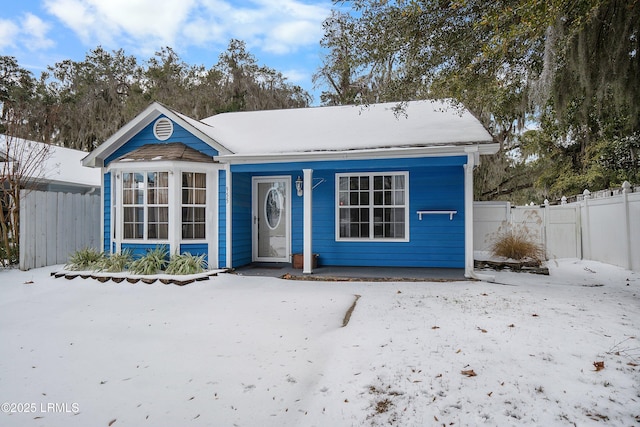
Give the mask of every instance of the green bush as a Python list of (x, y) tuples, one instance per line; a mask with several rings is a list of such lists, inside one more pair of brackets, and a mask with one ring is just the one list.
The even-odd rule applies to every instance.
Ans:
[(149, 251), (143, 256), (131, 262), (129, 266), (129, 270), (132, 274), (149, 275), (158, 274), (160, 271), (164, 270), (167, 265), (168, 251), (165, 245), (158, 246), (154, 249)]
[(201, 273), (206, 269), (206, 262), (204, 259), (205, 255), (195, 256), (185, 252), (184, 254), (174, 255), (171, 258), (165, 272), (172, 275), (184, 275)]
[(101, 252), (94, 248), (84, 248), (73, 253), (69, 258), (68, 262), (65, 266), (65, 269), (74, 271), (87, 270), (98, 270), (104, 261), (105, 257), (104, 253)]
[(121, 272), (129, 268), (130, 265), (133, 261), (133, 257), (132, 253), (130, 249), (126, 249), (120, 253), (113, 253), (108, 256), (105, 256), (100, 264), (100, 268), (98, 269), (108, 272)]

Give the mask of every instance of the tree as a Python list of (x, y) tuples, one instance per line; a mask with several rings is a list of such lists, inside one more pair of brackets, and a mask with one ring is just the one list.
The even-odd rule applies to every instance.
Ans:
[[(31, 73), (27, 70), (19, 66), (15, 57), (5, 56), (0, 56), (0, 134), (7, 133), (11, 123), (21, 123), (29, 119), (29, 111), (33, 95), (36, 82)], [(22, 126), (18, 129), (13, 125), (13, 131), (19, 131), (21, 136), (28, 137), (28, 127)]]
[(227, 50), (220, 55), (218, 62), (211, 71), (220, 78), (220, 83), (222, 107), (222, 111), (250, 111), (270, 109), (295, 108), (305, 107), (310, 104), (311, 98), (309, 94), (300, 87), (288, 83), (282, 73), (268, 67), (258, 65), (256, 59), (251, 53), (247, 52), (245, 43), (240, 40), (232, 39), (229, 44)]
[(47, 83), (45, 93), (56, 100), (56, 131), (52, 141), (58, 144), (81, 150), (90, 151), (106, 139), (133, 117), (126, 107), (130, 96), (141, 93), (141, 71), (134, 56), (126, 56), (122, 49), (110, 53), (99, 47), (88, 53), (84, 61), (65, 60), (54, 65), (49, 70), (51, 81)]
[(43, 164), (51, 154), (50, 145), (25, 140), (14, 136), (14, 123), (10, 123), (5, 129), (6, 133), (0, 140), (0, 200), (1, 204), (0, 215), (0, 264), (4, 266), (17, 263), (19, 259), (20, 213), (20, 195), (22, 190), (32, 190), (37, 180), (43, 176), (44, 172)]
[[(348, 67), (329, 56), (331, 63), (323, 65), (326, 69), (370, 70), (386, 62), (390, 66), (385, 83), (386, 99), (400, 100), (425, 97), (450, 98), (465, 105), (490, 131), (501, 145), (502, 151), (492, 159), (483, 163), (477, 177), (477, 195), (491, 197), (504, 196), (528, 187), (520, 176), (530, 176), (529, 191), (534, 186), (536, 168), (527, 173), (522, 171), (535, 163), (510, 155), (519, 150), (525, 123), (555, 124), (555, 144), (577, 145), (578, 169), (585, 171), (587, 148), (592, 142), (602, 140), (614, 122), (618, 129), (617, 137), (622, 138), (638, 129), (640, 9), (639, 1), (591, 0), (576, 2), (553, 0), (549, 2), (504, 0), (485, 2), (477, 0), (355, 0), (350, 3), (353, 11), (339, 26), (350, 30), (349, 38), (337, 39), (333, 31), (325, 31), (325, 41), (334, 41), (329, 46), (349, 45), (344, 51), (358, 53), (342, 59)], [(326, 28), (333, 28), (334, 23), (327, 21)]]

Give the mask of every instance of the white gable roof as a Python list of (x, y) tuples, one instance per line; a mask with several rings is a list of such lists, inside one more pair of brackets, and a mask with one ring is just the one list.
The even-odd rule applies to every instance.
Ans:
[[(29, 153), (38, 153), (45, 148), (49, 150), (44, 159), (40, 168), (30, 172), (28, 177), (40, 182), (53, 182), (63, 184), (68, 184), (78, 186), (97, 187), (101, 187), (101, 174), (99, 170), (82, 166), (82, 160), (88, 153), (83, 151), (16, 138), (10, 139), (8, 143), (6, 135), (0, 135), (0, 153), (5, 158), (7, 151), (7, 145), (10, 144), (9, 151), (10, 160), (15, 160), (20, 161), (20, 157), (29, 156)], [(12, 153), (21, 153), (13, 156)]]
[(397, 103), (374, 104), (367, 106), (343, 106), (228, 113), (220, 114), (201, 120), (211, 126), (210, 135), (236, 155), (258, 155), (265, 154), (345, 151), (416, 147), (455, 146), (486, 144), (494, 145), (492, 137), (479, 121), (466, 110), (454, 107), (445, 101), (412, 101), (407, 103), (403, 112), (395, 114)]
[(158, 102), (154, 102), (132, 120), (120, 129), (113, 135), (83, 159), (83, 165), (93, 167), (100, 167), (106, 158), (113, 153), (131, 138), (160, 116), (163, 115), (167, 117), (192, 133), (222, 154), (228, 153), (227, 147), (222, 146), (212, 139), (212, 127), (204, 123), (188, 117), (168, 108)]

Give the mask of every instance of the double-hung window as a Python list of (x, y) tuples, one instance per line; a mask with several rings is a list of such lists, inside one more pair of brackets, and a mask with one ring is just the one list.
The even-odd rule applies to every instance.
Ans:
[(182, 239), (206, 239), (206, 173), (182, 172)]
[(337, 228), (336, 232), (338, 240), (357, 240), (404, 241), (408, 240), (408, 172), (382, 172), (378, 173), (337, 174)]
[(123, 234), (123, 239), (144, 240), (168, 240), (168, 172), (123, 172), (122, 176)]

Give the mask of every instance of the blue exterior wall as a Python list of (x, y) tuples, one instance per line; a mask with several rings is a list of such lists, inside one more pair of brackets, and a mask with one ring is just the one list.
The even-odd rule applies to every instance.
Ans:
[[(303, 199), (295, 194), (295, 179), (302, 174), (303, 167), (313, 169), (314, 185), (325, 179), (313, 191), (313, 251), (319, 255), (319, 265), (435, 267), (464, 268), (464, 167), (466, 156), (378, 160), (365, 160), (243, 165), (232, 165), (233, 184), (233, 267), (251, 263), (251, 176), (290, 175), (292, 180), (291, 199), (291, 245), (293, 253), (301, 253), (303, 246)], [(336, 217), (335, 174), (349, 172), (380, 172), (384, 171), (409, 171), (409, 242), (362, 241), (336, 241)], [(456, 210), (457, 214), (450, 221), (448, 215), (425, 215), (420, 222), (415, 212), (419, 210)]]
[(212, 156), (218, 155), (218, 151), (195, 136), (190, 132), (173, 122), (174, 130), (172, 136), (168, 139), (164, 141), (157, 140), (153, 132), (153, 127), (155, 120), (115, 151), (114, 153), (105, 159), (104, 165), (106, 166), (111, 162), (128, 153), (147, 144), (162, 144), (180, 142), (185, 144), (207, 155)]
[(218, 267), (226, 267), (226, 257), (227, 253), (226, 248), (226, 234), (227, 216), (226, 193), (226, 170), (220, 170), (218, 176), (218, 237)]
[(205, 253), (205, 260), (208, 264), (208, 243), (182, 243), (180, 246), (180, 254), (188, 253), (195, 256), (199, 256)]
[(132, 244), (124, 243), (121, 245), (121, 249), (124, 253), (125, 250), (130, 250), (132, 254), (134, 259), (136, 259), (145, 256), (147, 252), (153, 250), (158, 246), (162, 246), (162, 244), (158, 245), (153, 243), (143, 244)]
[[(105, 167), (111, 162), (132, 151), (148, 144), (163, 144), (177, 142), (183, 143), (210, 156), (214, 156), (218, 155), (218, 151), (195, 136), (190, 132), (173, 121), (174, 130), (172, 136), (168, 139), (164, 141), (157, 140), (153, 132), (153, 127), (155, 120), (119, 148), (111, 155), (104, 162)], [(104, 248), (105, 252), (115, 252), (115, 246), (112, 241), (111, 195), (111, 173), (105, 173), (105, 187), (103, 192), (104, 202), (104, 228), (103, 232), (104, 240)], [(135, 257), (144, 255), (148, 249), (153, 249), (158, 245), (154, 243), (128, 243), (122, 245), (122, 250), (131, 249)], [(206, 243), (192, 244), (187, 243), (180, 246), (180, 252), (189, 252), (195, 255), (205, 254), (208, 260), (208, 246)], [(223, 202), (220, 208), (225, 209), (226, 207)], [(224, 249), (225, 243), (223, 239), (222, 246)], [(131, 163), (132, 168), (135, 167), (135, 163)], [(220, 176), (224, 176), (222, 171)], [(224, 260), (223, 263), (218, 265), (224, 265)]]
[(248, 264), (252, 261), (252, 221), (251, 174), (245, 173), (236, 174), (232, 173), (232, 237), (233, 241), (232, 248), (232, 267), (235, 267)]

